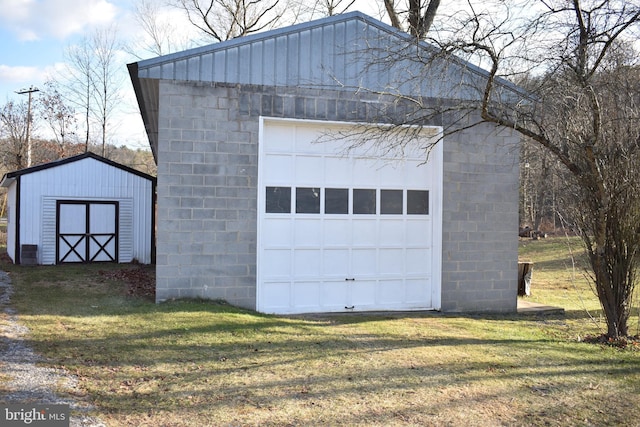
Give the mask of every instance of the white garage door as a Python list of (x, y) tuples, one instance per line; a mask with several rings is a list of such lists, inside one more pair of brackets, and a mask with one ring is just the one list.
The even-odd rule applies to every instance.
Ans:
[[(352, 311), (438, 309), (440, 305), (441, 231), (442, 143), (438, 143), (425, 164), (425, 150), (417, 148), (403, 150), (402, 158), (387, 152), (383, 154), (371, 144), (347, 151), (348, 137), (341, 139), (336, 136), (352, 134), (357, 129), (344, 124), (263, 119), (261, 131), (259, 164), (258, 219), (257, 309), (269, 313), (339, 312)], [(438, 139), (440, 129), (426, 128), (411, 146), (420, 147)]]

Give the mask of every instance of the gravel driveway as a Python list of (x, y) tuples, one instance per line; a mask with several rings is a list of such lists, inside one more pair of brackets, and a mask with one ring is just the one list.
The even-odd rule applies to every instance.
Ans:
[(0, 374), (11, 378), (3, 385), (10, 390), (8, 394), (0, 395), (0, 404), (68, 404), (76, 416), (71, 415), (70, 426), (75, 427), (105, 427), (104, 423), (97, 419), (83, 414), (92, 409), (87, 403), (71, 397), (61, 397), (55, 391), (71, 396), (84, 394), (78, 388), (77, 379), (62, 369), (45, 368), (37, 365), (43, 359), (26, 344), (25, 339), (29, 332), (27, 328), (18, 323), (18, 316), (16, 312), (10, 305), (10, 299), (13, 291), (10, 278), (6, 272), (0, 271)]

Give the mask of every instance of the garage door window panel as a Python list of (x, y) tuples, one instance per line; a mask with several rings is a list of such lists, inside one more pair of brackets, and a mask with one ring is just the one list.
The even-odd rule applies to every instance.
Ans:
[(353, 214), (359, 214), (372, 215), (376, 214), (376, 189), (353, 189)]
[(403, 190), (381, 190), (380, 199), (380, 210), (382, 215), (389, 215), (393, 214), (400, 215), (403, 213)]
[(325, 214), (349, 214), (349, 190), (345, 188), (325, 188)]
[(291, 213), (291, 187), (266, 187), (266, 213)]
[(296, 188), (296, 213), (303, 214), (320, 214), (320, 188)]
[(407, 190), (407, 213), (410, 215), (429, 215), (429, 191), (425, 190)]

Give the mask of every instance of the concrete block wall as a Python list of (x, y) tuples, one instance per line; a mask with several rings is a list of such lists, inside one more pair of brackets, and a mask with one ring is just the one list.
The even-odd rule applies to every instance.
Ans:
[[(381, 121), (381, 113), (391, 118), (394, 111), (406, 113), (406, 106), (391, 102), (381, 108), (376, 96), (311, 89), (224, 85), (160, 81), (158, 175), (157, 301), (175, 298), (195, 298), (222, 299), (241, 307), (256, 308), (256, 261), (258, 146), (259, 116), (338, 121)], [(513, 146), (517, 138), (492, 127), (484, 125), (462, 133), (444, 141), (444, 214), (442, 308), (447, 311), (515, 311), (517, 290), (517, 213), (518, 191), (517, 151)]]
[(449, 136), (445, 139), (443, 189), (443, 263), (442, 310), (449, 312), (515, 312), (517, 308), (518, 204), (519, 192), (519, 136), (512, 131), (489, 124), (483, 124)]
[(256, 118), (242, 116), (237, 113), (237, 97), (233, 89), (160, 81), (158, 168), (158, 215), (156, 289), (156, 301), (162, 301), (173, 298), (196, 298), (221, 299), (242, 307), (255, 308), (256, 292), (256, 201), (258, 124)]

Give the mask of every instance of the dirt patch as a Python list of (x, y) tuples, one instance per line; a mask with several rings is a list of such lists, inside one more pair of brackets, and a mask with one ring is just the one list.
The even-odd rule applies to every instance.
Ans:
[(101, 270), (99, 274), (108, 279), (120, 281), (126, 283), (126, 291), (127, 295), (153, 300), (155, 300), (155, 291), (156, 285), (155, 274), (155, 270), (154, 266), (146, 265), (137, 265), (130, 268), (115, 270)]
[(582, 339), (583, 341), (591, 344), (597, 344), (624, 349), (628, 349), (638, 351), (640, 351), (640, 335), (626, 337), (622, 337), (618, 339), (613, 339), (608, 337), (604, 334), (599, 335), (588, 335)]

